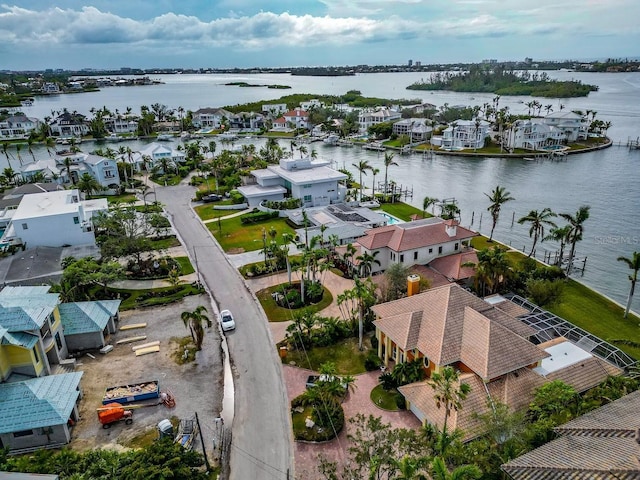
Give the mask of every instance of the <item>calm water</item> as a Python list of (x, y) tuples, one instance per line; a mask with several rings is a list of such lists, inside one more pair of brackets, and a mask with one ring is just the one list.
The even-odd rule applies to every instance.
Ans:
[[(462, 223), (488, 235), (491, 225), (487, 210), (488, 201), (484, 194), (498, 185), (505, 186), (516, 200), (505, 205), (494, 237), (519, 249), (531, 247), (527, 226), (511, 223), (532, 210), (548, 207), (557, 212), (574, 213), (583, 204), (591, 205), (591, 215), (585, 226), (584, 240), (578, 244), (578, 256), (588, 258), (584, 282), (624, 304), (628, 290), (628, 267), (615, 259), (640, 249), (640, 152), (615, 146), (604, 151), (572, 156), (561, 162), (535, 162), (513, 159), (462, 159), (446, 156), (424, 159), (418, 155), (397, 157), (398, 167), (389, 167), (389, 177), (414, 193), (406, 201), (420, 207), (423, 197), (456, 198), (462, 212)], [(90, 108), (104, 106), (122, 111), (131, 106), (136, 112), (142, 104), (162, 103), (172, 108), (196, 109), (272, 99), (291, 93), (342, 94), (351, 89), (360, 90), (364, 95), (388, 98), (418, 98), (436, 105), (480, 105), (491, 102), (494, 96), (489, 94), (466, 94), (450, 92), (418, 92), (405, 90), (406, 86), (428, 74), (394, 73), (331, 78), (281, 75), (172, 75), (159, 77), (166, 84), (146, 87), (110, 87), (94, 93), (38, 98), (32, 107), (24, 108), (27, 115), (41, 117), (66, 107), (88, 115)], [(576, 79), (599, 85), (599, 91), (578, 99), (537, 99), (544, 105), (551, 105), (557, 111), (561, 102), (567, 109), (596, 110), (600, 119), (613, 122), (608, 135), (617, 142), (640, 136), (640, 74), (602, 74), (551, 72), (553, 78)], [(381, 170), (375, 182), (384, 180), (383, 155), (358, 148), (342, 148), (313, 143), (320, 156), (332, 160), (337, 165), (358, 173), (352, 165), (363, 159)], [(291, 85), (291, 91), (223, 86), (228, 81)], [(526, 103), (531, 97), (501, 97), (500, 106), (508, 105), (512, 113), (527, 113)], [(536, 248), (540, 256), (544, 250), (555, 251), (556, 246), (546, 242)], [(33, 150), (37, 159), (47, 155), (42, 148)], [(363, 179), (369, 188), (373, 179), (370, 173)], [(640, 294), (634, 302), (634, 310), (640, 311)], [(23, 162), (29, 161), (31, 155), (22, 151)], [(142, 142), (130, 142), (133, 149), (141, 147)], [(116, 149), (121, 144), (105, 144)], [(83, 148), (90, 149), (92, 144), (83, 144)]]

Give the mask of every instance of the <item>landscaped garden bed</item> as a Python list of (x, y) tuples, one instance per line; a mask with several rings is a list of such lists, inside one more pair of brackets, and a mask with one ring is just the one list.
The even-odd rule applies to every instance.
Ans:
[[(272, 322), (291, 321), (293, 314), (297, 311), (302, 310), (302, 307), (295, 309), (286, 308), (279, 305), (276, 302), (275, 296), (285, 284), (281, 284), (258, 291), (256, 295), (269, 321)], [(318, 312), (329, 306), (333, 301), (333, 297), (331, 293), (326, 287), (322, 287), (322, 292), (321, 300), (314, 304), (308, 303), (305, 310), (311, 312)]]
[(397, 396), (401, 395), (398, 391), (394, 389), (390, 390), (385, 390), (381, 384), (379, 384), (372, 390), (370, 394), (370, 398), (374, 405), (379, 408), (388, 411), (399, 411), (397, 400)]

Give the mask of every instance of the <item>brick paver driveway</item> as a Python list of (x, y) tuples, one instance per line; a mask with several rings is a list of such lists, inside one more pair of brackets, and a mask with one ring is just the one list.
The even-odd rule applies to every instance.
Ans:
[[(308, 480), (319, 478), (316, 467), (318, 454), (322, 453), (327, 459), (341, 463), (346, 462), (348, 443), (347, 439), (348, 419), (359, 413), (381, 417), (383, 421), (397, 428), (420, 428), (420, 421), (410, 411), (390, 412), (381, 410), (372, 403), (369, 396), (371, 391), (378, 383), (379, 371), (373, 371), (356, 376), (355, 390), (350, 392), (343, 405), (346, 422), (345, 427), (336, 439), (326, 443), (318, 444), (312, 444), (296, 442), (294, 448), (296, 471), (296, 478)], [(307, 375), (315, 373), (309, 370), (283, 364), (283, 372), (289, 401), (304, 392)]]

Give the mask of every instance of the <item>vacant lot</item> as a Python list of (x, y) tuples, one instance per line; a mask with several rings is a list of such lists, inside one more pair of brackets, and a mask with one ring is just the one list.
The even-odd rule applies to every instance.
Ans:
[[(120, 448), (145, 431), (154, 431), (158, 422), (166, 417), (191, 418), (196, 411), (199, 416), (208, 453), (212, 448), (212, 434), (214, 430), (214, 418), (218, 416), (222, 407), (223, 387), (222, 362), (219, 333), (209, 298), (206, 294), (188, 297), (177, 303), (161, 307), (123, 312), (118, 327), (139, 323), (148, 323), (145, 328), (117, 332), (110, 341), (116, 348), (105, 356), (94, 351), (95, 360), (86, 355), (78, 358), (77, 370), (85, 372), (81, 382), (83, 397), (80, 403), (80, 419), (72, 434), (72, 447), (83, 450), (100, 447)], [(134, 424), (129, 426), (121, 422), (105, 431), (98, 422), (96, 409), (100, 406), (105, 387), (133, 383), (159, 379), (161, 391), (171, 391), (176, 400), (176, 408), (170, 409), (162, 405), (134, 409)], [(203, 350), (197, 353), (196, 361), (179, 366), (171, 356), (178, 346), (171, 339), (190, 335), (180, 318), (181, 312), (194, 310), (199, 305), (204, 305), (213, 324), (212, 328), (206, 328)], [(132, 344), (114, 345), (117, 340), (140, 335), (148, 336), (142, 343), (160, 340), (160, 352), (137, 357), (132, 350)]]

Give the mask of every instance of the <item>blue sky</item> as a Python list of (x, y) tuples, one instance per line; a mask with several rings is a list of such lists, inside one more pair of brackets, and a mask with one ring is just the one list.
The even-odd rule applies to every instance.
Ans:
[(382, 64), (405, 64), (408, 59), (425, 63), (473, 62), (488, 58), (510, 60), (528, 58), (557, 60), (640, 56), (640, 0), (238, 0), (52, 0), (21, 0), (0, 4), (0, 69), (159, 67), (227, 67)]

